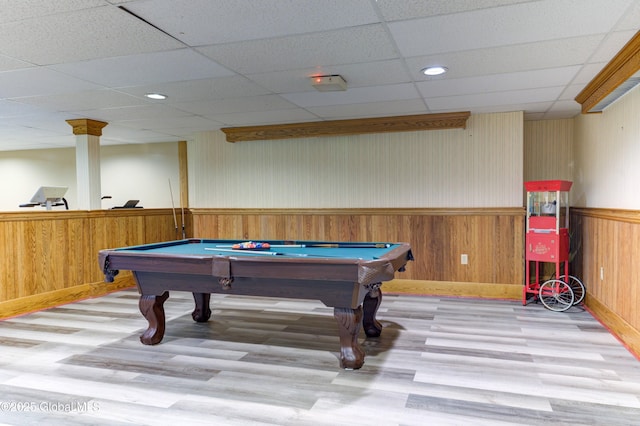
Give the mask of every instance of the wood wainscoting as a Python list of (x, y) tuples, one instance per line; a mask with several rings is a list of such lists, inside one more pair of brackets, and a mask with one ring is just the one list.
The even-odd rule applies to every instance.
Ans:
[[(521, 298), (524, 272), (524, 208), (434, 209), (197, 209), (191, 209), (194, 237), (203, 238), (258, 240), (265, 239), (292, 240), (355, 241), (409, 242), (416, 260), (408, 264), (406, 272), (397, 273), (397, 279), (385, 285), (385, 291), (421, 294), (441, 294), (478, 297)], [(461, 254), (467, 254), (468, 264), (461, 264)]]
[[(104, 283), (104, 276), (100, 270), (97, 256), (100, 249), (126, 246), (177, 239), (176, 227), (172, 209), (117, 209), (94, 211), (59, 211), (0, 214), (0, 246), (3, 254), (0, 258), (0, 318), (18, 315), (85, 298), (103, 295), (116, 290), (134, 285), (131, 274), (123, 271), (114, 283)], [(190, 220), (185, 220), (185, 227), (190, 227)]]
[[(344, 241), (379, 241), (410, 242), (416, 261), (408, 263), (407, 271), (397, 274), (397, 279), (385, 284), (385, 292), (516, 299), (521, 297), (524, 263), (523, 256), (524, 208), (505, 208), (501, 209), (317, 209), (310, 210), (198, 209), (185, 210), (186, 236), (201, 238), (327, 240)], [(117, 209), (119, 210), (15, 213), (0, 214), (0, 242), (4, 255), (0, 259), (0, 318), (18, 315), (85, 298), (94, 297), (134, 285), (131, 274), (124, 270), (111, 285), (104, 282), (97, 260), (97, 253), (101, 249), (181, 239), (181, 228), (177, 233), (171, 209)], [(461, 254), (467, 254), (468, 264), (461, 264)], [(182, 219), (178, 214), (178, 229)]]
[(640, 211), (586, 208), (571, 208), (571, 228), (572, 274), (578, 277), (585, 285), (587, 289), (586, 306), (636, 354), (640, 354), (640, 279), (640, 264), (636, 256), (640, 249)]

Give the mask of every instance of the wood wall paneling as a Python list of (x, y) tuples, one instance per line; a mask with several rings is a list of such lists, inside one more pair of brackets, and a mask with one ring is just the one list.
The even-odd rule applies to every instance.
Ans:
[[(206, 238), (258, 240), (262, 239), (409, 242), (417, 261), (411, 262), (406, 272), (398, 274), (399, 279), (457, 282), (466, 282), (521, 285), (523, 281), (523, 262), (524, 210), (520, 208), (502, 209), (455, 209), (449, 210), (387, 209), (299, 210), (238, 210), (192, 209), (194, 237)], [(469, 264), (463, 265), (459, 262), (462, 253), (469, 255)]]
[(524, 121), (524, 181), (541, 180), (554, 180), (558, 179), (574, 181), (573, 149), (574, 119), (558, 119), (554, 120)]
[(636, 353), (640, 353), (640, 315), (637, 307), (640, 303), (640, 292), (637, 287), (640, 280), (640, 267), (636, 255), (640, 238), (640, 223), (638, 211), (601, 209), (573, 208), (571, 217), (572, 231), (580, 234), (576, 236), (572, 235), (572, 243), (577, 242), (577, 250), (571, 265), (572, 273), (583, 281), (587, 289), (586, 305)]
[[(1, 252), (0, 261), (0, 318), (49, 307), (83, 298), (105, 294), (116, 289), (131, 286), (133, 282), (129, 273), (123, 272), (116, 283), (108, 285), (104, 282), (104, 276), (99, 269), (97, 257), (99, 249), (127, 246), (176, 239), (173, 215), (171, 209), (119, 209), (117, 210), (8, 213), (0, 215)], [(181, 217), (177, 216), (181, 232)], [(188, 235), (191, 235), (191, 229), (187, 227)]]

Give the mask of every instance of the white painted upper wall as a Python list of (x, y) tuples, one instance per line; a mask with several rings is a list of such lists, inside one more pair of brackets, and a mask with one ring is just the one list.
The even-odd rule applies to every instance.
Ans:
[[(218, 131), (199, 134), (193, 142), (188, 142), (189, 190), (190, 207), (218, 208), (450, 208), (519, 207), (523, 205), (523, 112), (471, 115), (465, 129), (457, 129), (334, 137), (229, 143), (225, 141), (223, 133)], [(103, 208), (121, 205), (129, 199), (139, 199), (142, 206), (149, 208), (168, 208), (172, 206), (168, 183), (171, 179), (174, 203), (179, 208), (178, 143), (101, 146), (101, 172), (102, 194), (114, 197), (103, 201)], [(72, 210), (76, 208), (75, 154), (73, 149), (0, 152), (0, 180), (4, 197), (0, 198), (0, 211), (24, 210), (17, 205), (27, 202), (39, 186), (69, 186), (66, 197)]]
[[(466, 129), (290, 140), (227, 143), (222, 132), (201, 133), (188, 145), (190, 207), (215, 208), (247, 208), (452, 207), (510, 207), (523, 205), (523, 179), (568, 179), (574, 182), (571, 194), (571, 206), (640, 210), (640, 85), (599, 114), (582, 115), (572, 120), (549, 120), (523, 123), (521, 112), (470, 116)], [(103, 195), (111, 195), (114, 199), (103, 201), (103, 208), (121, 205), (129, 199), (141, 199), (140, 204), (149, 208), (170, 208), (169, 178), (172, 184), (174, 201), (179, 207), (178, 143), (101, 146), (101, 176)], [(28, 201), (40, 186), (69, 186), (66, 196), (71, 209), (75, 209), (76, 191), (75, 153), (73, 148), (0, 152), (0, 211), (31, 211), (17, 206)]]
[[(179, 180), (178, 143), (166, 143), (102, 146), (100, 150), (101, 158), (101, 177), (102, 195), (109, 195), (114, 198), (102, 200), (102, 205), (105, 209), (124, 204), (128, 199), (139, 199), (141, 205), (148, 208), (172, 208), (171, 196), (169, 189), (169, 178), (171, 182), (174, 201), (177, 209), (180, 203)], [(39, 211), (44, 209), (40, 207), (28, 208), (20, 208), (19, 205), (28, 202), (40, 186), (65, 186), (69, 188), (65, 196), (71, 210), (77, 209), (77, 189), (75, 163), (75, 150), (71, 148), (0, 152), (0, 211)], [(55, 207), (57, 211), (64, 207)]]
[(640, 210), (640, 85), (636, 87), (607, 108), (600, 114), (581, 115), (575, 119), (574, 137), (574, 184), (572, 188), (572, 206), (580, 207)]
[(228, 143), (221, 131), (200, 133), (188, 146), (190, 207), (203, 208), (413, 208), (522, 207), (523, 179), (523, 112), (471, 115), (465, 129), (457, 129), (347, 136)]

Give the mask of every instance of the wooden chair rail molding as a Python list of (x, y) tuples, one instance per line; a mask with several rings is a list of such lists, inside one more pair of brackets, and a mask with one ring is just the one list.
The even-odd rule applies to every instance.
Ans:
[(470, 112), (460, 112), (384, 117), (311, 122), (271, 125), (222, 128), (228, 142), (300, 138), (378, 133), (430, 130), (465, 128)]
[(609, 209), (599, 208), (584, 208), (572, 207), (571, 210), (572, 213), (580, 216), (596, 218), (637, 224), (640, 224), (640, 210)]
[(7, 221), (30, 221), (53, 220), (62, 220), (82, 218), (120, 217), (143, 216), (152, 216), (165, 215), (168, 213), (172, 214), (172, 209), (154, 209), (146, 208), (144, 209), (117, 209), (95, 210), (54, 210), (50, 211), (38, 210), (29, 210), (14, 212), (0, 212), (0, 222)]
[[(640, 30), (632, 38), (618, 53), (591, 81), (576, 97), (575, 100), (582, 105), (582, 113), (601, 112), (603, 108), (597, 108), (599, 103), (610, 95), (613, 95), (614, 90), (640, 70)], [(624, 93), (616, 94), (616, 96), (620, 96)]]
[(271, 215), (289, 215), (293, 214), (300, 215), (409, 215), (455, 216), (466, 215), (480, 216), (485, 215), (505, 215), (524, 216), (525, 212), (525, 207), (505, 207), (503, 208), (319, 208), (313, 209), (309, 208), (297, 209), (269, 209), (259, 208), (255, 209), (247, 208), (240, 209), (192, 208), (189, 209), (190, 213), (197, 215), (209, 214), (232, 215), (240, 215), (245, 214), (258, 215), (262, 214)]

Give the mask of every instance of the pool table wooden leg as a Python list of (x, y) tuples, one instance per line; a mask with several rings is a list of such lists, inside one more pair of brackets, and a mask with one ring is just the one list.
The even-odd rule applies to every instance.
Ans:
[(193, 293), (193, 296), (195, 304), (195, 308), (192, 313), (192, 317), (194, 321), (199, 322), (207, 322), (211, 316), (210, 303), (210, 293)]
[(357, 309), (334, 307), (334, 316), (337, 321), (341, 347), (340, 360), (340, 367), (347, 369), (359, 369), (364, 363), (365, 354), (358, 342), (358, 337), (362, 322), (362, 308), (360, 305)]
[(379, 288), (375, 288), (365, 295), (363, 303), (363, 327), (367, 337), (376, 337), (380, 336), (382, 329), (382, 325), (376, 320), (376, 314), (381, 303), (382, 299), (382, 294)]
[(162, 295), (141, 295), (139, 302), (139, 308), (143, 316), (147, 319), (149, 326), (145, 332), (140, 337), (141, 343), (148, 345), (158, 344), (163, 338), (165, 330), (165, 314), (163, 305), (169, 296), (169, 293), (165, 291)]

